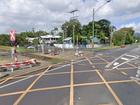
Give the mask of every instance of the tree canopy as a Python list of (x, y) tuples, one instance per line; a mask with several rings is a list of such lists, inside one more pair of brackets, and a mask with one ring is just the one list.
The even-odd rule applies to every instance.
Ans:
[[(94, 23), (94, 36), (98, 38), (99, 39), (101, 43), (110, 43), (105, 40), (112, 38), (113, 43), (116, 45), (126, 44), (130, 44), (134, 42), (134, 40), (137, 40), (134, 37), (134, 32), (133, 28), (123, 28), (119, 30), (116, 31), (116, 27), (111, 25), (111, 22), (109, 20), (105, 19), (100, 19), (102, 20), (96, 21)], [(84, 43), (82, 42), (91, 43), (91, 36), (93, 36), (92, 27), (93, 29), (93, 22), (91, 21), (84, 25), (81, 25), (80, 21), (77, 19), (71, 19), (62, 24), (61, 29), (64, 31), (59, 31), (57, 27), (53, 27), (55, 28), (50, 32), (54, 35), (57, 33), (58, 34), (61, 36), (62, 36), (60, 40), (57, 41), (60, 43), (62, 43), (63, 35), (64, 35), (64, 38), (69, 37), (73, 37), (73, 32), (74, 34), (75, 43), (78, 40), (79, 43)], [(27, 32), (23, 32), (16, 34), (17, 44), (21, 46), (25, 46), (29, 44), (27, 40), (26, 39), (27, 37), (36, 38), (34, 37), (39, 37), (43, 35), (47, 35), (48, 33), (48, 32), (40, 30), (36, 32), (35, 33), (34, 29), (31, 31)], [(0, 45), (10, 45), (9, 36), (8, 34), (1, 34), (0, 37)], [(111, 37), (112, 35), (112, 31), (115, 31), (114, 33), (113, 32), (113, 37)], [(35, 43), (37, 42), (36, 40)]]
[(128, 44), (132, 44), (134, 41), (134, 31), (132, 27), (128, 28), (123, 28), (115, 32), (114, 31), (113, 38), (113, 42), (115, 45)]

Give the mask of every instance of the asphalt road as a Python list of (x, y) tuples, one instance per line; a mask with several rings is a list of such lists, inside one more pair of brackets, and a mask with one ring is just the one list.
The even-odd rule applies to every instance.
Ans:
[[(24, 76), (9, 78), (3, 80), (0, 84), (0, 105), (140, 105), (140, 83), (139, 79), (135, 78), (137, 72), (137, 68), (140, 64), (140, 60), (139, 58), (131, 60), (131, 56), (133, 57), (140, 56), (139, 49), (137, 46), (129, 46), (123, 49), (116, 49), (105, 51), (98, 52), (95, 56), (91, 57), (85, 57), (85, 59), (67, 64), (53, 69), (49, 68), (45, 71), (41, 73)], [(114, 61), (119, 63), (117, 68), (113, 69), (113, 64), (108, 68), (106, 68), (106, 64), (107, 65)], [(119, 56), (124, 55), (122, 54), (126, 54), (130, 56), (123, 56), (119, 58), (121, 59), (116, 60)], [(120, 65), (123, 62), (127, 63)], [(129, 62), (126, 62), (128, 60), (130, 60)]]

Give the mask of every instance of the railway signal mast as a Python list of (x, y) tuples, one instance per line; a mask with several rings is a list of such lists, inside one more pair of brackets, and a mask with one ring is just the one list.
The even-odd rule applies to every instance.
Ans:
[(12, 58), (12, 60), (13, 58), (16, 63), (18, 61), (17, 57), (16, 48), (16, 38), (15, 33), (16, 31), (15, 30), (11, 30), (9, 34), (10, 36), (10, 41), (12, 46), (13, 46), (11, 54)]

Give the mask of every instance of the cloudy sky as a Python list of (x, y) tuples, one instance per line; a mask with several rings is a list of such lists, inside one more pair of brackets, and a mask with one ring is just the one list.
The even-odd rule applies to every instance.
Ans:
[[(86, 24), (90, 21), (92, 20), (92, 10), (93, 8), (97, 9), (99, 7), (103, 4), (104, 4), (105, 0), (0, 0), (0, 33), (8, 33), (11, 29), (15, 29), (17, 32), (33, 30), (31, 29), (34, 28), (37, 30), (41, 29), (42, 30), (51, 30), (54, 26), (60, 27), (61, 24), (65, 21), (69, 20), (72, 15), (68, 13), (70, 11), (74, 9), (78, 9), (79, 10), (76, 14), (76, 15), (82, 24)], [(111, 21), (113, 25), (114, 25), (119, 28), (122, 27), (131, 27), (133, 26), (136, 31), (140, 33), (140, 0), (112, 0), (112, 1), (96, 12), (95, 19), (95, 20), (99, 20), (100, 19), (105, 18)]]

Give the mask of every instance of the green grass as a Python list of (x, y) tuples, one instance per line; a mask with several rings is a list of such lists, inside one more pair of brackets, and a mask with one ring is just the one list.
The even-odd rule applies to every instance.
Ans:
[(48, 62), (50, 62), (51, 64), (55, 64), (65, 61), (63, 59), (55, 58), (51, 58), (53, 59), (49, 59)]
[[(21, 53), (22, 52), (33, 52), (33, 49), (27, 49), (23, 47), (18, 47), (20, 48), (16, 48), (17, 52)], [(7, 51), (9, 51), (13, 48), (10, 46), (0, 46), (0, 50)]]
[(92, 49), (95, 51), (108, 50), (116, 48), (120, 48), (120, 46), (116, 46), (112, 47), (111, 46), (107, 46), (105, 47), (100, 47)]
[(18, 47), (20, 48), (17, 48), (17, 52), (33, 52), (35, 50), (31, 49), (27, 49), (22, 47)]

